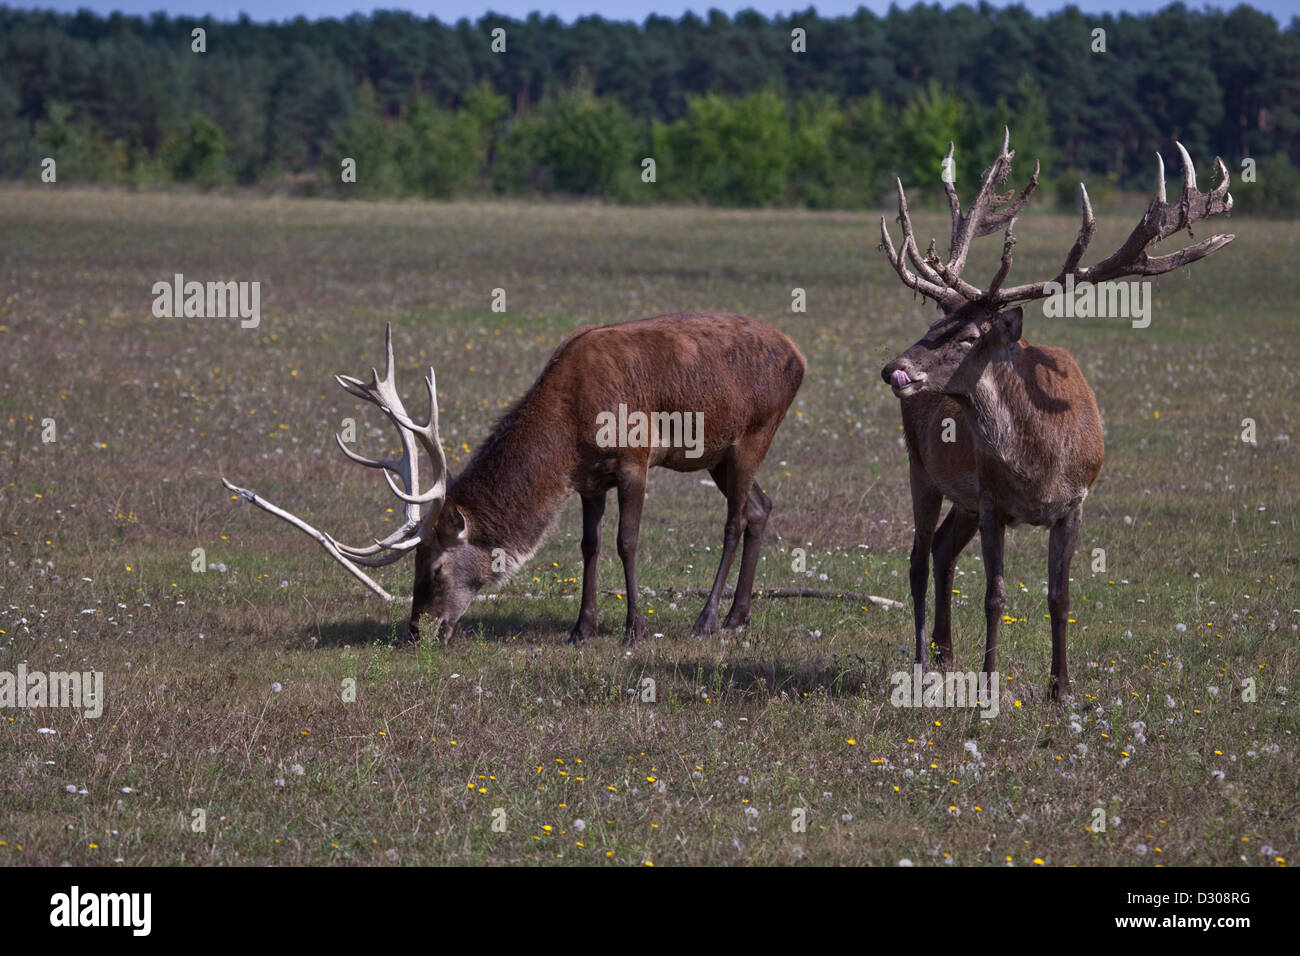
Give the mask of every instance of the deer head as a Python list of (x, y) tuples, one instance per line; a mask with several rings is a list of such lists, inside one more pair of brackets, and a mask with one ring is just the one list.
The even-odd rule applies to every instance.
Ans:
[[(933, 239), (925, 256), (918, 253), (901, 179), (897, 183), (899, 220), (903, 233), (902, 249), (896, 250), (883, 216), (881, 221), (882, 249), (905, 285), (936, 302), (944, 313), (919, 341), (883, 368), (882, 377), (900, 399), (926, 391), (966, 397), (992, 363), (1010, 359), (1020, 344), (1023, 316), (1021, 308), (1003, 309), (1007, 303), (1040, 299), (1059, 292), (1066, 281), (1098, 283), (1124, 276), (1150, 276), (1166, 273), (1208, 255), (1235, 239), (1234, 235), (1215, 235), (1174, 253), (1152, 258), (1147, 249), (1206, 216), (1232, 210), (1228, 173), (1221, 159), (1214, 160), (1221, 182), (1209, 193), (1199, 193), (1193, 164), (1183, 145), (1176, 144), (1182, 160), (1183, 186), (1178, 202), (1167, 202), (1163, 160), (1157, 152), (1158, 173), (1155, 196), (1125, 243), (1113, 254), (1090, 268), (1079, 265), (1097, 227), (1086, 189), (1081, 182), (1082, 225), (1058, 275), (1053, 279), (1003, 289), (1002, 285), (1011, 269), (1015, 219), (1038, 184), (1039, 165), (1021, 193), (996, 191), (1006, 183), (1014, 156), (1006, 129), (999, 156), (983, 176), (974, 204), (964, 216), (953, 183), (944, 181), (952, 222), (949, 257), (945, 262), (937, 256)], [(961, 278), (972, 240), (1005, 228), (1002, 262), (986, 291)], [(950, 168), (954, 150), (951, 143), (945, 168)]]
[[(415, 423), (407, 414), (394, 384), (394, 357), (390, 324), (386, 331), (386, 367), (382, 377), (372, 368), (370, 383), (344, 375), (334, 377), (347, 392), (378, 407), (398, 430), (403, 453), (396, 459), (368, 459), (350, 450), (337, 434), (336, 439), (345, 456), (360, 465), (381, 470), (393, 494), (404, 503), (404, 522), (395, 532), (362, 548), (346, 545), (259, 496), (222, 478), (226, 488), (258, 507), (282, 519), (312, 537), (339, 563), (386, 602), (395, 598), (361, 569), (392, 565), (413, 550), (416, 558), (412, 608), (409, 629), (411, 638), (418, 637), (418, 621), (426, 614), (438, 620), (438, 633), (451, 632), (477, 591), (491, 579), (491, 559), (485, 550), (471, 545), (469, 519), (448, 497), (447, 462), (439, 440), (435, 373), (431, 367), (426, 382), (429, 398), (428, 419), (423, 425)], [(432, 462), (432, 474), (422, 492), (418, 446), (423, 448)], [(421, 508), (427, 504), (430, 510), (422, 516)], [(401, 488), (392, 477), (400, 478)]]

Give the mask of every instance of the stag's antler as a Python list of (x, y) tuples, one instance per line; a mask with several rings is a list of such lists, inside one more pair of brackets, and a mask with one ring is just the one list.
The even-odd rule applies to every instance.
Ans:
[[(419, 544), (423, 537), (436, 523), (446, 497), (447, 467), (438, 432), (438, 413), (435, 376), (432, 367), (425, 381), (429, 395), (428, 421), (421, 426), (410, 419), (394, 386), (394, 359), (390, 324), (386, 330), (386, 364), (383, 378), (373, 369), (370, 383), (349, 376), (335, 375), (336, 380), (349, 393), (379, 407), (398, 429), (403, 451), (399, 459), (368, 459), (350, 450), (338, 434), (336, 438), (340, 448), (349, 459), (366, 467), (381, 469), (392, 491), (405, 503), (403, 524), (389, 536), (363, 548), (345, 545), (250, 491), (232, 484), (223, 477), (225, 487), (254, 505), (288, 522), (312, 537), (350, 572), (382, 598), (390, 601), (394, 598), (357, 566), (382, 567), (394, 563)], [(418, 442), (430, 456), (434, 473), (426, 491), (420, 491)], [(424, 504), (432, 504), (430, 511), (422, 517), (420, 507)], [(391, 475), (396, 474), (403, 484), (400, 489)]]
[[(922, 259), (916, 244), (901, 179), (896, 179), (899, 207), (899, 221), (904, 233), (903, 248), (896, 252), (885, 219), (881, 219), (882, 247), (897, 272), (907, 285), (938, 302), (950, 312), (968, 302), (981, 299), (985, 294), (961, 277), (972, 240), (1008, 226), (1023, 207), (1038, 184), (1040, 168), (1037, 164), (1031, 180), (1018, 196), (1012, 191), (998, 193), (997, 188), (1004, 186), (1010, 172), (1014, 151), (1009, 148), (1009, 127), (1004, 132), (1004, 141), (994, 164), (984, 172), (976, 198), (967, 214), (962, 216), (959, 198), (949, 176), (944, 176), (944, 187), (949, 201), (952, 224), (948, 262), (938, 259), (932, 240), (926, 256)], [(944, 169), (951, 170), (955, 149), (950, 142)], [(916, 270), (915, 274), (908, 269), (908, 261)]]
[[(881, 221), (881, 247), (904, 283), (951, 312), (972, 301), (995, 308), (1010, 302), (1045, 298), (1072, 276), (1076, 282), (1098, 282), (1129, 275), (1159, 275), (1198, 260), (1234, 240), (1234, 235), (1215, 235), (1169, 255), (1150, 257), (1149, 247), (1208, 216), (1232, 210), (1228, 172), (1220, 157), (1214, 160), (1221, 181), (1210, 193), (1199, 192), (1192, 160), (1181, 143), (1176, 143), (1182, 161), (1183, 187), (1179, 200), (1172, 205), (1167, 201), (1164, 162), (1157, 152), (1158, 170), (1156, 194), (1127, 240), (1113, 255), (1091, 267), (1078, 266), (1097, 228), (1086, 189), (1081, 182), (1082, 225), (1058, 275), (1053, 279), (1001, 289), (1011, 266), (1015, 219), (1038, 184), (1040, 166), (1020, 194), (995, 192), (1007, 181), (1015, 151), (1009, 149), (1009, 129), (1005, 129), (1003, 145), (993, 165), (983, 175), (978, 193), (969, 213), (963, 217), (954, 185), (945, 177), (944, 185), (951, 211), (952, 229), (948, 261), (943, 263), (935, 253), (933, 239), (924, 258), (917, 249), (901, 179), (897, 182), (900, 224), (903, 230), (903, 246), (896, 252), (884, 217)], [(971, 240), (1006, 227), (1000, 266), (987, 290), (981, 290), (962, 278)], [(954, 152), (951, 143), (944, 167), (950, 168)]]

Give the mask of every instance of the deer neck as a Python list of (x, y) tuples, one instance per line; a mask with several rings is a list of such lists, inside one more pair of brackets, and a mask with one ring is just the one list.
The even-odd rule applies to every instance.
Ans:
[(573, 490), (568, 477), (572, 470), (562, 450), (574, 447), (557, 422), (548, 422), (509, 412), (449, 488), (449, 499), (466, 512), (470, 525), (470, 543), (492, 557), (497, 578), (508, 576), (529, 560), (541, 544), (560, 507)]
[(1023, 349), (1013, 346), (1007, 353), (988, 364), (971, 390), (966, 404), (969, 423), (981, 454), (993, 458), (1009, 471), (1028, 482), (1036, 469), (1033, 463), (1052, 450), (1043, 445), (1038, 430), (1036, 417), (1025, 412), (1029, 401), (1022, 367)]

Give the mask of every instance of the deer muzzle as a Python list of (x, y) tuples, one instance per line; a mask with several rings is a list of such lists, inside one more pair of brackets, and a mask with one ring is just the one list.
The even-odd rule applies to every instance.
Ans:
[(900, 396), (913, 393), (921, 388), (926, 378), (925, 373), (910, 373), (895, 362), (888, 365), (882, 370), (882, 377), (885, 382), (890, 385), (895, 395)]

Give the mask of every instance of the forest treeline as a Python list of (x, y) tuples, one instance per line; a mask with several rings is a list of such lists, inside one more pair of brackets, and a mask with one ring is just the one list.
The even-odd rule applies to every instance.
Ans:
[(648, 19), (640, 24), (585, 18), (570, 24), (536, 15), (520, 21), (493, 15), (449, 25), (401, 12), (284, 23), (20, 11), (0, 6), (0, 177), (39, 180), (44, 159), (55, 158), (58, 181), (262, 186), (320, 195), (452, 197), (488, 193), (590, 195), (622, 202), (681, 200), (724, 204), (854, 208), (877, 204), (896, 176), (936, 189), (948, 141), (957, 142), (956, 182), (976, 180), (1009, 123), (1019, 156), (1042, 161), (1046, 193), (1070, 203), (1075, 182), (1085, 178), (1095, 199), (1114, 189), (1151, 189), (1155, 152), (1182, 140), (1207, 178), (1213, 156), (1221, 155), (1232, 171), (1239, 208), (1274, 212), (1300, 210), (1300, 19), (1285, 26), (1245, 5), (1228, 12), (1191, 10), (1179, 3), (1144, 16), (1087, 15), (1072, 7), (1040, 18), (1021, 8), (917, 6), (828, 18), (809, 12), (769, 18), (753, 12)]

